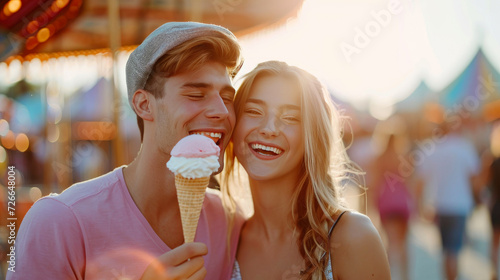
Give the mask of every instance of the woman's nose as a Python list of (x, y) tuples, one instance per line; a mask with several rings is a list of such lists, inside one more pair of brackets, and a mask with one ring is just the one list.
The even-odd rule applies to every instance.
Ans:
[(279, 134), (279, 121), (276, 117), (272, 116), (268, 116), (263, 122), (260, 128), (260, 133), (266, 136), (278, 136)]

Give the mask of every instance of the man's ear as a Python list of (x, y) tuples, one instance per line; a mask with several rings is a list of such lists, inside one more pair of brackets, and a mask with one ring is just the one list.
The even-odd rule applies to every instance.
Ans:
[(132, 100), (132, 102), (133, 108), (137, 115), (143, 119), (143, 120), (152, 121), (154, 120), (153, 110), (153, 104), (152, 99), (154, 98), (152, 94), (147, 91), (140, 89), (134, 93)]

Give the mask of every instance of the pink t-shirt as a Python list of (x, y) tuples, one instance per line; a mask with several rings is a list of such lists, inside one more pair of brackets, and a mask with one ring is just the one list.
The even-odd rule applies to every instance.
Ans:
[[(95, 179), (73, 185), (59, 195), (45, 197), (36, 202), (25, 217), (17, 235), (16, 245), (16, 261), (15, 272), (9, 272), (6, 279), (139, 279), (151, 261), (170, 249), (153, 230), (133, 201), (125, 184), (121, 166), (109, 173)], [(208, 248), (208, 253), (204, 258), (207, 271), (207, 279), (229, 279), (233, 267), (239, 234), (243, 221), (242, 216), (236, 216), (232, 233), (230, 257), (227, 253), (227, 223), (220, 197), (213, 191), (207, 191), (196, 234), (195, 241), (205, 243)]]

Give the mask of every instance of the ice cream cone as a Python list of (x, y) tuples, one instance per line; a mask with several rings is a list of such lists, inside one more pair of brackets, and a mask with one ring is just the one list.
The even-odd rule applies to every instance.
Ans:
[(175, 183), (185, 243), (193, 242), (195, 236), (199, 218), (202, 207), (206, 189), (210, 179), (210, 175), (218, 170), (220, 166), (219, 161), (220, 149), (211, 138), (201, 135), (193, 134), (183, 138), (172, 148), (171, 157), (166, 165), (175, 175)]
[(190, 179), (177, 174), (175, 177), (175, 182), (177, 193), (177, 197), (179, 205), (184, 238), (185, 243), (193, 242), (195, 235), (205, 195), (205, 192), (211, 177), (206, 177)]

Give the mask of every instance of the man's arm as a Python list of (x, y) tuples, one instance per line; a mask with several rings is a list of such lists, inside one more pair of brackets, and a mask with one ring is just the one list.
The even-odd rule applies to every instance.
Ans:
[(57, 200), (49, 197), (42, 199), (35, 203), (24, 218), (16, 238), (15, 245), (16, 257), (14, 271), (8, 271), (7, 275), (7, 279), (11, 280), (18, 279), (84, 279), (85, 257), (85, 251), (83, 235), (77, 220), (72, 210), (68, 206)]

